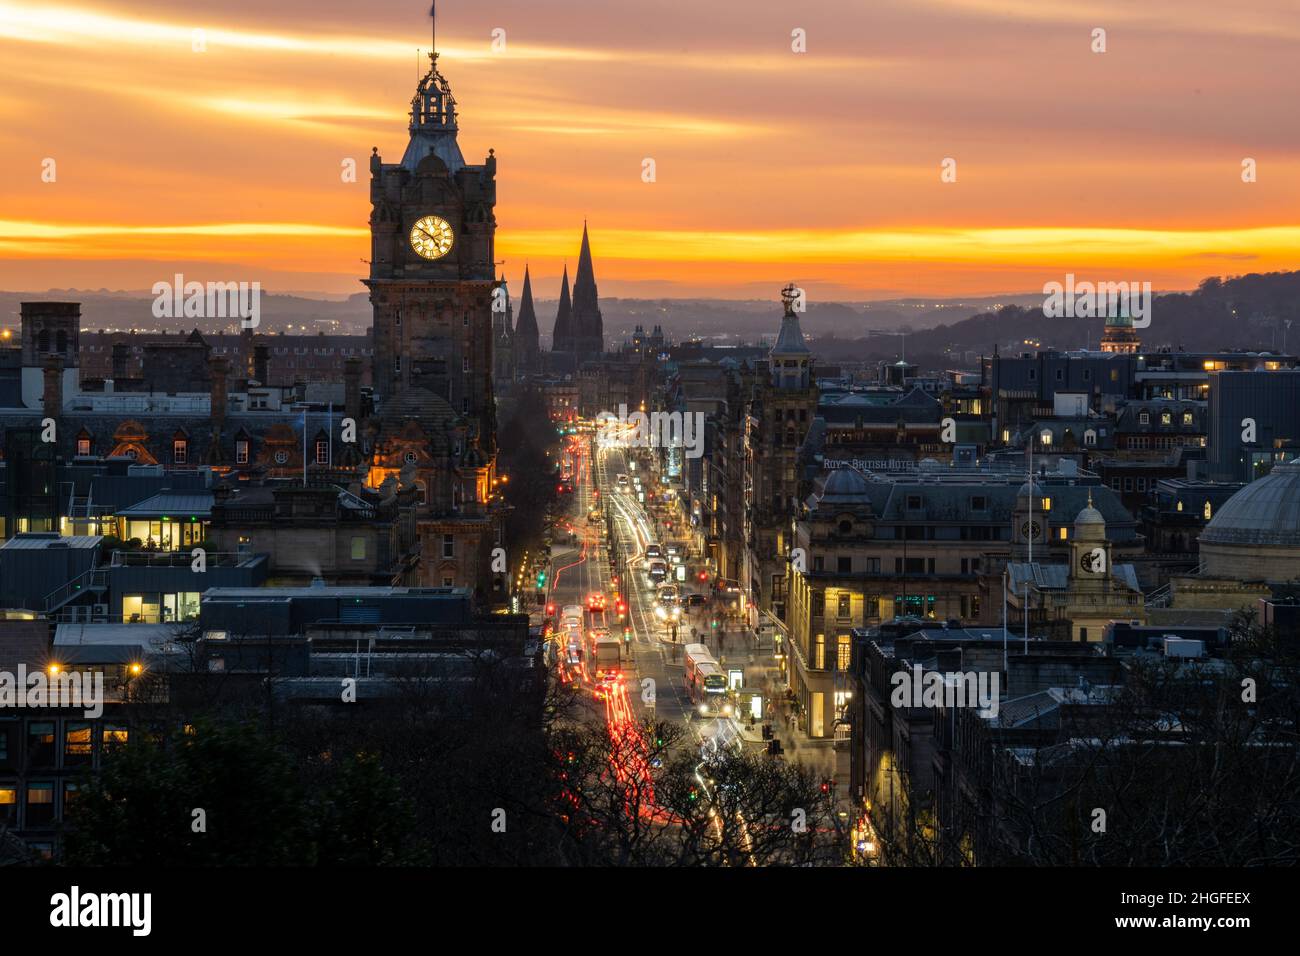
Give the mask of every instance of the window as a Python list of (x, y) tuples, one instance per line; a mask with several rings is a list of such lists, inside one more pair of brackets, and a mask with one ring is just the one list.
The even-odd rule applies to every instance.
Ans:
[(1161, 412), (1161, 425), (1168, 425), (1172, 424), (1172, 413), (1167, 410)]
[(1212, 516), (1212, 510), (1211, 503), (1207, 500), (1205, 500), (1203, 508), (1203, 516), (1206, 521), (1210, 520)]
[(1055, 371), (1055, 377), (1057, 382), (1062, 382), (1064, 379), (1064, 369), (1058, 367)]
[(816, 572), (824, 571), (824, 557), (819, 555), (814, 557), (813, 562), (813, 570)]
[(185, 439), (176, 439), (173, 443), (173, 459), (175, 464), (183, 464), (187, 463), (188, 444)]
[(1045, 512), (1051, 510), (1052, 504), (1052, 499), (1049, 497), (1044, 497), (1042, 500), (1042, 507)]
[(837, 559), (837, 573), (842, 574), (852, 574), (852, 558), (849, 556), (839, 556)]
[(1145, 425), (1150, 423), (1150, 412), (1144, 410), (1139, 413), (1139, 424)]
[(1028, 369), (1028, 380), (1032, 382), (1037, 381), (1037, 376), (1036, 369)]
[(1125, 477), (1123, 480), (1123, 490), (1126, 492), (1133, 492), (1133, 479), (1130, 477)]
[(52, 782), (30, 783), (27, 788), (26, 827), (33, 827), (47, 826), (53, 823), (55, 818), (54, 809), (54, 786)]
[(0, 786), (0, 823), (12, 825), (16, 823), (17, 811), (17, 790), (11, 786)]
[(470, 372), (470, 361), (467, 356), (462, 358), (462, 372)]
[(19, 730), (18, 722), (11, 720), (0, 721), (0, 771), (13, 771), (18, 769), (16, 765), (17, 753), (17, 741)]
[(366, 539), (362, 536), (354, 536), (351, 540), (350, 552), (352, 560), (364, 560), (366, 557)]
[(978, 496), (971, 496), (970, 503), (971, 510), (982, 512), (987, 510), (987, 497), (982, 495)]
[(454, 558), (454, 536), (451, 534), (444, 534), (442, 540), (442, 558)]
[(235, 444), (236, 464), (247, 464), (249, 460), (249, 443), (245, 440), (237, 440)]
[(1088, 447), (1092, 447), (1096, 445), (1097, 439), (1097, 433), (1091, 429), (1087, 429), (1084, 434), (1084, 445)]
[(91, 443), (89, 439), (85, 438), (79, 438), (77, 442), (77, 455), (82, 456), (88, 456), (91, 452)]
[(398, 373), (402, 372), (402, 364), (401, 355), (396, 355), (394, 361), (394, 371)]
[(450, 587), (454, 586), (453, 578), (449, 576), (444, 576), (442, 580), (442, 586), (446, 587)]
[[(103, 750), (108, 751), (117, 746), (124, 745), (128, 742), (129, 733), (127, 729), (117, 725), (107, 724), (102, 727), (101, 734), (101, 746)], [(215, 669), (210, 666), (210, 670)]]
[(1065, 526), (1060, 526), (1058, 534), (1059, 540), (1068, 540), (1068, 528)]
[(838, 618), (847, 618), (851, 616), (851, 595), (842, 592), (838, 597), (837, 614)]
[(1053, 436), (1051, 431), (1045, 428), (1040, 434), (1040, 438), (1041, 444), (1045, 447), (1051, 447)]
[(1183, 425), (1193, 425), (1193, 416), (1192, 412), (1188, 411), (1184, 411), (1182, 417), (1182, 421)]
[(825, 638), (823, 634), (816, 635), (813, 651), (813, 659), (811, 666), (817, 669), (824, 669), (826, 665), (826, 655)]
[(51, 721), (33, 721), (28, 723), (28, 734), (27, 755), (29, 767), (38, 767), (51, 768), (55, 766), (56, 753), (55, 742), (55, 723)]
[(402, 314), (400, 308), (394, 312), (395, 326), (400, 327), (402, 323)]
[(317, 440), (315, 444), (315, 460), (317, 465), (327, 465), (329, 462), (329, 442), (326, 440)]
[(851, 664), (851, 649), (852, 651), (851, 638), (847, 635), (840, 635), (837, 639), (837, 670), (842, 671), (849, 671)]
[(89, 722), (70, 722), (65, 725), (64, 767), (86, 766), (90, 764), (92, 753), (92, 730)]

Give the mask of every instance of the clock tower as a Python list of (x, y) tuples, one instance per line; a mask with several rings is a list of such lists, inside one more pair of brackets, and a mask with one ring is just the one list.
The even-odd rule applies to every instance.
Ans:
[(496, 161), (491, 150), (482, 165), (467, 165), (459, 147), (456, 103), (435, 52), (411, 102), (408, 144), (399, 163), (384, 163), (376, 148), (370, 160), (371, 240), (370, 274), (366, 280), (373, 312), (372, 341), (375, 412), (365, 429), (369, 446), (366, 482), (370, 487), (415, 492), (415, 533), (420, 542), (418, 566), (406, 573), (401, 583), (471, 588), (482, 604), (503, 608), (509, 599), (509, 576), (496, 569), (492, 554), (503, 544), (504, 503), (498, 487), (495, 406), (493, 383), (494, 304), (504, 301), (494, 264)]
[(466, 165), (457, 141), (458, 121), (456, 102), (434, 54), (411, 103), (408, 144), (400, 163), (384, 163), (376, 147), (371, 157), (371, 271), (366, 281), (373, 309), (373, 382), (380, 414), (413, 389), (423, 389), (442, 397), (466, 422), (468, 440), (489, 456), (496, 449), (492, 369), (496, 161), (491, 149), (483, 165)]

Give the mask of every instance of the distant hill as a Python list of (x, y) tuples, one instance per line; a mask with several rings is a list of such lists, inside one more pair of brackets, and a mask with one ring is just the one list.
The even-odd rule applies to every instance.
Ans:
[[(1189, 351), (1241, 350), (1270, 351), (1300, 351), (1300, 271), (1205, 279), (1195, 292), (1155, 295), (1150, 326), (1138, 332), (1145, 348), (1167, 347)], [(952, 324), (942, 324), (907, 335), (905, 346), (908, 361), (930, 368), (942, 368), (970, 355), (991, 354), (996, 346), (1003, 352), (1031, 350), (1036, 347), (1062, 349), (1097, 348), (1104, 328), (1104, 319), (1050, 318), (1043, 315), (1040, 296), (1035, 306), (1013, 305), (978, 314)], [(837, 335), (812, 336), (810, 345), (816, 353), (830, 361), (864, 361), (898, 358), (901, 344), (897, 338), (851, 337)]]

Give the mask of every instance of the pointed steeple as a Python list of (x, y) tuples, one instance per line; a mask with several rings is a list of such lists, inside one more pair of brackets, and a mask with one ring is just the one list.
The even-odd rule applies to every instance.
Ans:
[(576, 351), (583, 354), (599, 354), (604, 352), (603, 333), (603, 321), (600, 311), (587, 225), (585, 219), (579, 261), (573, 287), (573, 314), (572, 327)]
[(570, 297), (567, 263), (564, 268), (561, 294), (552, 336), (552, 351), (573, 351), (572, 307)]
[(536, 368), (539, 336), (539, 331), (532, 294), (529, 270), (526, 265), (519, 313), (514, 332), (514, 339), (516, 354), (516, 363), (521, 370), (530, 370)]

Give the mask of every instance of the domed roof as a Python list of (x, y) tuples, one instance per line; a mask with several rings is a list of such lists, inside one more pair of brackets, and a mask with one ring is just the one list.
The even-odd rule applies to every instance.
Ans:
[(1017, 497), (1038, 496), (1040, 493), (1038, 487), (1031, 479), (1022, 484), (1017, 492)]
[(827, 478), (818, 501), (819, 504), (830, 505), (843, 505), (870, 502), (868, 481), (860, 472), (850, 466), (834, 469)]
[(1087, 505), (1079, 512), (1074, 523), (1076, 538), (1102, 540), (1105, 536), (1106, 523), (1103, 514), (1093, 506), (1091, 490), (1089, 490)]
[(1201, 534), (1199, 540), (1206, 543), (1236, 545), (1262, 545), (1300, 548), (1300, 459), (1276, 465), (1268, 475), (1249, 484), (1235, 494), (1218, 510)]

